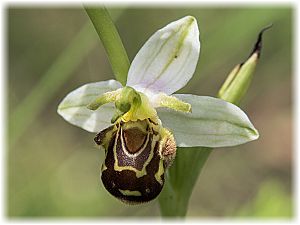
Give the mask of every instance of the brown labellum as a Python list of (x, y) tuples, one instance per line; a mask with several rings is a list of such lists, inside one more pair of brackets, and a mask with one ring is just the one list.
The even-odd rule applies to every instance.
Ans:
[(112, 195), (125, 202), (132, 204), (146, 202), (152, 200), (161, 192), (164, 182), (164, 174), (165, 170), (169, 165), (175, 155), (176, 147), (174, 139), (163, 136), (161, 131), (162, 127), (157, 123), (151, 120), (148, 119), (141, 121), (120, 122), (100, 132), (95, 138), (95, 142), (105, 148), (106, 157), (102, 167), (101, 179), (105, 187)]

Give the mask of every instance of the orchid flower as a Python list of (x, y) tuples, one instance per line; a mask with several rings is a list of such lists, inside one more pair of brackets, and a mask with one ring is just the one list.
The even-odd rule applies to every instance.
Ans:
[(201, 146), (208, 147), (222, 147), (239, 145), (257, 139), (259, 135), (247, 116), (239, 107), (218, 98), (188, 94), (173, 94), (184, 86), (192, 77), (196, 67), (200, 51), (199, 31), (196, 19), (191, 16), (187, 16), (169, 24), (152, 35), (136, 55), (129, 69), (127, 83), (125, 87), (115, 80), (104, 81), (86, 84), (69, 93), (58, 106), (58, 112), (65, 120), (90, 132), (98, 133), (95, 138), (95, 142), (104, 148), (106, 156), (101, 169), (102, 173), (101, 178), (105, 187), (111, 194), (125, 202), (136, 203), (152, 200), (160, 193), (164, 183), (164, 172), (171, 165), (176, 153), (176, 146), (185, 147)]

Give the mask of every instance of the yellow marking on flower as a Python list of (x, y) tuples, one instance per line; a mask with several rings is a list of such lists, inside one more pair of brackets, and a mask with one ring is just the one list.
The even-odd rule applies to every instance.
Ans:
[(106, 163), (102, 163), (101, 170), (101, 172), (105, 171), (107, 168), (108, 167), (104, 164)]
[[(143, 166), (142, 170), (138, 170), (135, 168), (131, 166), (119, 166), (118, 163), (117, 155), (116, 151), (117, 141), (116, 141), (115, 141), (113, 149), (114, 153), (114, 161), (115, 159), (114, 166), (114, 170), (117, 171), (130, 170), (135, 172), (137, 178), (139, 178), (147, 174), (146, 168), (147, 166), (151, 161), (154, 156), (154, 151), (157, 151), (157, 149), (155, 149), (156, 143), (159, 141), (160, 137), (159, 135), (154, 135), (153, 133), (151, 147), (150, 153), (147, 160), (145, 162)], [(150, 127), (154, 127), (152, 128), (157, 132), (159, 132), (159, 124), (158, 126), (154, 126), (151, 124), (149, 124)], [(121, 140), (122, 148), (126, 147), (124, 145), (124, 143), (122, 137)], [(119, 132), (117, 132), (116, 135), (116, 140), (119, 138)], [(121, 127), (118, 128), (121, 129)]]
[(163, 184), (163, 180), (161, 179), (161, 175), (164, 173), (163, 160), (160, 160), (159, 165), (159, 167), (157, 173), (155, 173), (155, 178), (162, 186)]
[(119, 189), (119, 190), (123, 195), (130, 196), (142, 196), (142, 193), (138, 191), (124, 190)]

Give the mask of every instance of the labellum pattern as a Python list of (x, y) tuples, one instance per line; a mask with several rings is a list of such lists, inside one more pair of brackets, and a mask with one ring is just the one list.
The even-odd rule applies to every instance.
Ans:
[(163, 138), (161, 132), (162, 128), (159, 123), (150, 119), (126, 122), (121, 121), (102, 131), (95, 137), (95, 142), (105, 148), (106, 157), (101, 169), (101, 179), (106, 189), (113, 195), (124, 202), (131, 203), (140, 203), (149, 201), (153, 199), (161, 192), (164, 182), (164, 172), (171, 162), (170, 157), (174, 159), (176, 151), (176, 145), (173, 138)]

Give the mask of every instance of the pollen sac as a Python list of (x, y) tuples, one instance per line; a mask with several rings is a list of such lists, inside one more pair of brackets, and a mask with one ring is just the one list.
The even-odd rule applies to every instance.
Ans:
[[(124, 202), (131, 204), (141, 203), (149, 201), (158, 196), (162, 189), (164, 182), (164, 173), (169, 164), (170, 157), (164, 158), (162, 151), (169, 148), (170, 143), (168, 138), (163, 138), (161, 125), (159, 123), (149, 119), (141, 120), (125, 122), (119, 122), (108, 128), (100, 132), (95, 138), (95, 142), (99, 145), (103, 146), (105, 150), (105, 160), (101, 168), (101, 179), (105, 187), (111, 194)], [(171, 154), (169, 151), (168, 156)]]

